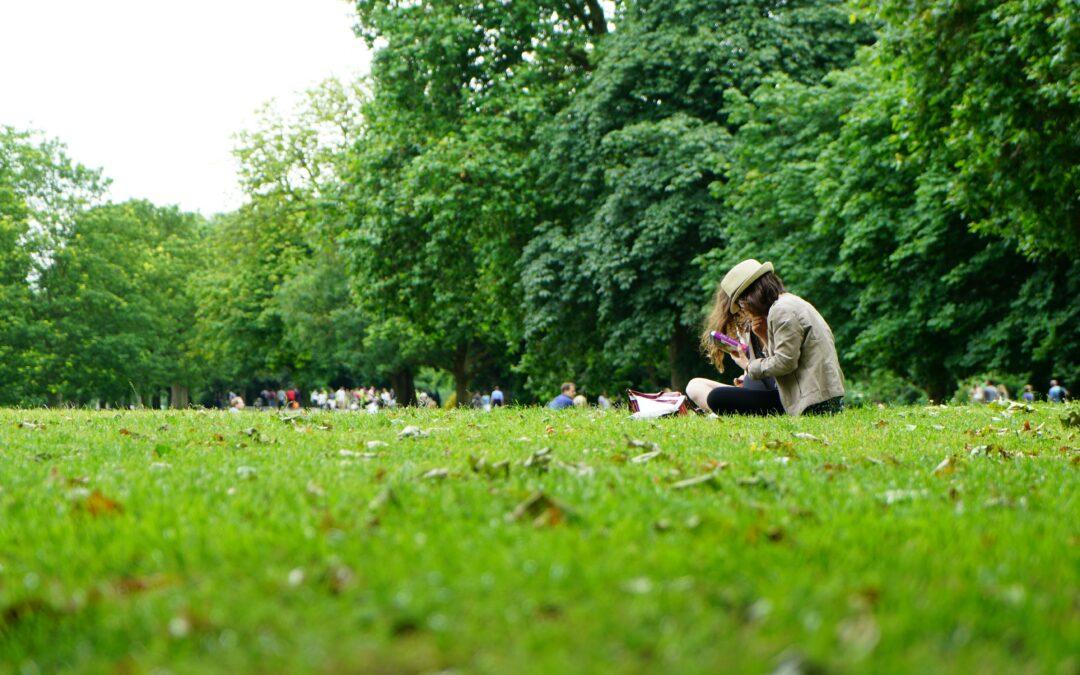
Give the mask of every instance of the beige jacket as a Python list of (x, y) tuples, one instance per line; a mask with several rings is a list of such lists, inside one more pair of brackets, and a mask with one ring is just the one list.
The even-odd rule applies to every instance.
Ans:
[(746, 372), (755, 379), (775, 377), (783, 407), (789, 415), (799, 416), (808, 406), (844, 395), (844, 377), (840, 368), (831, 329), (819, 313), (810, 303), (791, 293), (783, 293), (770, 308), (767, 320), (768, 344), (765, 348), (766, 357), (751, 360)]

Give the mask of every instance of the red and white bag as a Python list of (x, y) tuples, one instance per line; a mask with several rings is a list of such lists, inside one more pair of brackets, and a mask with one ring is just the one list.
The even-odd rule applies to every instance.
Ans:
[(631, 390), (627, 390), (629, 401), (629, 406), (632, 413), (631, 417), (637, 419), (645, 419), (656, 418), (671, 415), (684, 415), (688, 413), (685, 394), (677, 392), (644, 393)]

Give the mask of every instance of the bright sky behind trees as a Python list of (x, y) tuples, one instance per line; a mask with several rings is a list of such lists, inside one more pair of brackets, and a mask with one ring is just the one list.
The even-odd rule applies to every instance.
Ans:
[(182, 3), (139, 0), (98, 0), (94, 2), (24, 2), (0, 1), (0, 94), (0, 125), (37, 129), (68, 144), (72, 155), (85, 165), (101, 167), (113, 181), (110, 196), (117, 200), (135, 197), (209, 214), (234, 208), (244, 199), (236, 184), (236, 167), (231, 156), (232, 135), (256, 122), (255, 109), (272, 97), (287, 105), (300, 92), (331, 76), (351, 77), (368, 71), (368, 49), (352, 33), (352, 6), (341, 0), (192, 0)]

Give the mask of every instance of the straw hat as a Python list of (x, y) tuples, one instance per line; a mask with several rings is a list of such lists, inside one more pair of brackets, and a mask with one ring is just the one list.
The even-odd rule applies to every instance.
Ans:
[(737, 312), (737, 306), (736, 301), (743, 292), (755, 281), (763, 275), (775, 271), (771, 262), (762, 263), (753, 259), (747, 259), (734, 266), (725, 276), (721, 282), (721, 288), (731, 299), (730, 309), (733, 314)]

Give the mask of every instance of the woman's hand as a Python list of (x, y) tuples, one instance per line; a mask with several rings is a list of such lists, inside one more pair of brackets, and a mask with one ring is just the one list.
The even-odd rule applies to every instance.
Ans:
[(747, 369), (749, 362), (748, 356), (739, 349), (738, 353), (732, 352), (728, 352), (733, 361), (738, 365), (745, 371)]
[(767, 343), (768, 340), (767, 335), (767, 318), (755, 316), (751, 322), (751, 329), (759, 338), (763, 343)]

